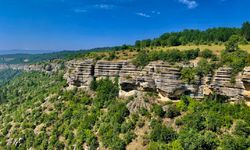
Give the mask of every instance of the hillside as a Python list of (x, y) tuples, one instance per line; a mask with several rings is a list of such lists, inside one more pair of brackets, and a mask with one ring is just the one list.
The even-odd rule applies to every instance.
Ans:
[(1, 70), (0, 68), (0, 88), (2, 86), (14, 78), (20, 74), (20, 71), (19, 70), (5, 69)]
[(74, 89), (69, 91), (65, 90), (66, 83), (62, 78), (61, 73), (52, 75), (48, 75), (37, 72), (31, 72), (27, 73), (23, 73), (0, 89), (1, 93), (0, 115), (1, 119), (0, 128), (0, 145), (1, 149), (27, 149), (31, 148), (36, 149), (61, 149), (66, 148), (75, 149), (82, 149), (85, 147), (92, 149), (99, 147), (102, 149), (107, 148), (115, 150), (128, 148), (129, 149), (149, 149), (151, 150), (160, 149), (236, 149), (241, 150), (249, 148), (250, 122), (250, 108), (242, 103), (233, 105), (226, 103), (222, 103), (223, 99), (212, 97), (208, 97), (201, 101), (196, 101), (187, 97), (182, 97), (180, 101), (176, 103), (166, 102), (165, 103), (154, 101), (158, 97), (154, 94), (149, 92), (144, 99), (152, 109), (148, 110), (144, 108), (140, 109), (137, 113), (130, 112), (126, 105), (137, 98), (133, 97), (126, 99), (117, 98), (118, 90), (116, 84), (107, 79), (99, 80), (93, 90), (96, 92), (86, 93), (81, 90)]
[(185, 30), (180, 32), (166, 33), (155, 39), (138, 41), (133, 45), (125, 45), (117, 47), (98, 48), (87, 51), (62, 52), (32, 55), (26, 54), (4, 55), (0, 57), (0, 83), (0, 149), (19, 149), (23, 150), (30, 149), (59, 149), (122, 150), (126, 149), (131, 150), (231, 150), (250, 150), (250, 54), (249, 37), (244, 33), (244, 24), (242, 28), (214, 28), (203, 31), (195, 30)]

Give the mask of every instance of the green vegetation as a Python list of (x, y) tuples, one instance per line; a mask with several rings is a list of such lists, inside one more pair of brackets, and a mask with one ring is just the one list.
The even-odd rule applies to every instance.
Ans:
[(175, 49), (167, 51), (152, 51), (148, 52), (144, 51), (141, 51), (134, 60), (134, 64), (138, 66), (144, 66), (148, 64), (149, 62), (154, 61), (160, 60), (172, 63), (184, 61), (188, 61), (194, 59), (198, 57), (199, 53), (200, 50), (198, 49), (182, 51)]
[(4, 70), (0, 70), (0, 86), (4, 85), (6, 83), (11, 80), (11, 79), (15, 77), (21, 73), (22, 72), (18, 70), (6, 69), (2, 69)]
[[(223, 99), (211, 97), (207, 98), (202, 101), (197, 101), (187, 97), (182, 97), (179, 103), (168, 103), (166, 113), (162, 108), (162, 104), (153, 104), (151, 111), (143, 110), (144, 113), (131, 114), (126, 106), (129, 101), (117, 98), (118, 92), (117, 80), (103, 79), (93, 82), (92, 87), (95, 93), (92, 97), (81, 90), (73, 89), (69, 91), (64, 89), (66, 82), (62, 79), (62, 75), (60, 72), (50, 75), (37, 72), (24, 72), (0, 88), (1, 93), (0, 114), (0, 149), (27, 149), (32, 147), (36, 149), (61, 149), (65, 148), (72, 149), (81, 149), (84, 145), (94, 150), (98, 147), (106, 148), (114, 150), (122, 150), (138, 136), (136, 130), (140, 129), (149, 124), (148, 134), (143, 137), (146, 148), (151, 150), (160, 149), (210, 149), (238, 149), (243, 150), (250, 147), (250, 108), (243, 104), (231, 104), (223, 103)], [(172, 120), (166, 123), (165, 119)]]
[[(250, 148), (250, 126), (249, 117), (250, 111), (249, 107), (243, 104), (233, 104), (235, 105), (218, 102), (222, 100), (214, 99), (213, 97), (207, 98), (203, 101), (199, 102), (187, 97), (183, 97), (180, 102), (176, 104), (178, 109), (184, 114), (178, 119), (176, 119), (175, 126), (179, 129), (178, 132), (174, 131), (171, 127), (167, 127), (162, 124), (162, 119), (152, 120), (151, 123), (150, 144), (148, 145), (149, 149), (155, 150), (156, 149), (171, 149), (174, 147), (178, 147), (178, 149), (196, 150), (197, 149), (206, 149), (210, 150), (217, 149), (231, 149), (242, 150)], [(176, 107), (173, 103), (171, 107)]]
[(196, 30), (189, 30), (187, 29), (180, 32), (165, 33), (158, 38), (153, 39), (153, 40), (149, 39), (143, 40), (139, 40), (135, 42), (135, 47), (139, 49), (141, 49), (146, 47), (150, 47), (163, 46), (161, 47), (168, 46), (176, 46), (190, 44), (198, 44), (196, 45), (202, 44), (221, 43), (227, 42), (230, 38), (233, 35), (237, 35), (242, 37), (242, 38), (241, 42), (246, 43), (245, 41), (249, 41), (250, 39), (250, 24), (249, 22), (245, 22), (244, 24), (243, 22), (242, 28), (214, 28), (208, 29), (204, 31)]
[[(243, 103), (231, 104), (225, 103), (225, 99), (217, 95), (212, 95), (200, 101), (184, 96), (176, 103), (161, 103), (153, 99), (156, 95), (149, 92), (145, 98), (151, 109), (142, 108), (138, 113), (130, 113), (126, 105), (134, 98), (123, 99), (118, 98), (119, 91), (118, 78), (113, 79), (107, 78), (92, 81), (89, 92), (75, 88), (69, 90), (63, 77), (64, 71), (61, 70), (52, 74), (47, 74), (39, 72), (22, 72), (8, 69), (0, 71), (0, 149), (19, 149), (23, 150), (30, 149), (82, 149), (87, 146), (90, 150), (101, 149), (122, 150), (131, 144), (141, 144), (145, 149), (154, 150), (225, 150), (248, 150), (250, 146), (250, 108)], [(196, 79), (212, 74), (217, 67), (228, 66), (232, 68), (234, 76), (250, 63), (250, 56), (247, 52), (240, 49), (239, 44), (249, 39), (250, 27), (248, 22), (243, 24), (242, 29), (232, 28), (215, 28), (204, 31), (192, 30), (187, 30), (180, 32), (163, 34), (160, 38), (152, 40), (137, 41), (136, 46), (139, 52), (133, 62), (138, 66), (144, 67), (151, 61), (161, 60), (171, 64), (182, 63), (188, 67), (180, 68), (182, 80), (190, 84), (195, 84)], [(125, 45), (119, 47), (100, 49), (95, 49), (95, 53), (88, 53), (81, 51), (73, 53), (69, 52), (47, 55), (23, 55), (17, 56), (13, 55), (0, 56), (0, 63), (22, 63), (27, 59), (27, 63), (58, 59), (66, 60), (77, 57), (88, 57), (97, 60), (104, 58), (110, 60), (119, 58), (120, 54), (116, 50), (129, 50), (134, 54), (133, 47)], [(144, 47), (181, 45), (193, 43), (198, 44), (225, 42), (226, 49), (219, 56), (209, 49), (190, 49), (185, 51), (174, 49), (166, 51), (160, 50), (150, 50)], [(106, 51), (105, 56), (97, 55), (97, 51)], [(196, 66), (191, 66), (190, 61), (196, 61)]]
[[(101, 142), (104, 147), (108, 147), (111, 149), (124, 149), (126, 144), (130, 143), (135, 136), (131, 134), (137, 121), (135, 117), (129, 116), (129, 112), (125, 105), (125, 101), (120, 101), (116, 99), (117, 94), (117, 84), (108, 79), (99, 80), (96, 84), (96, 97), (92, 98), (82, 91), (74, 90), (68, 91), (62, 90), (66, 83), (62, 78), (62, 74), (49, 75), (36, 72), (31, 72), (29, 73), (24, 73), (8, 83), (0, 89), (2, 96), (1, 95), (0, 114), (1, 118), (0, 133), (0, 148), (3, 149), (15, 148), (22, 149), (27, 149), (31, 147), (38, 149), (49, 149), (54, 148), (61, 149), (65, 147), (70, 148), (76, 147), (78, 149), (82, 149), (83, 144), (86, 143), (90, 149), (96, 149)], [(12, 141), (22, 139), (16, 146), (14, 143), (8, 145), (8, 140)], [(123, 138), (120, 138), (119, 134), (124, 134)], [(107, 109), (107, 111), (102, 110), (101, 108)], [(9, 133), (11, 136), (7, 136)]]

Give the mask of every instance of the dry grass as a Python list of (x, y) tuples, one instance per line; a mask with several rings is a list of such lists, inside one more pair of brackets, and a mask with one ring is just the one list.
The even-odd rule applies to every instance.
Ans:
[[(162, 50), (164, 51), (172, 49), (187, 50), (199, 48), (201, 51), (207, 49), (213, 50), (214, 54), (218, 55), (222, 52), (221, 51), (225, 49), (225, 46), (223, 45), (186, 45), (184, 46), (178, 46), (166, 47), (162, 47), (146, 48), (146, 50), (151, 51), (157, 51)], [(134, 59), (138, 52), (135, 50), (122, 50), (120, 51), (116, 51), (115, 54), (117, 58), (116, 58), (111, 61), (128, 60)], [(101, 59), (108, 60), (107, 58), (108, 58), (111, 53), (112, 52), (96, 52), (88, 55), (87, 58), (90, 58), (94, 59), (98, 57)], [(250, 52), (250, 44), (246, 45), (239, 45), (240, 49), (247, 51), (249, 54)]]
[[(179, 46), (165, 47), (159, 47), (152, 49), (155, 50), (164, 50), (162, 51), (166, 50), (175, 49), (183, 50), (194, 49), (199, 48), (201, 50), (208, 49), (212, 50), (215, 54), (219, 54), (221, 51), (225, 49), (225, 46), (223, 45), (187, 45), (183, 46)], [(246, 45), (242, 45), (238, 46), (241, 48), (239, 49), (245, 50), (250, 53), (250, 44)]]

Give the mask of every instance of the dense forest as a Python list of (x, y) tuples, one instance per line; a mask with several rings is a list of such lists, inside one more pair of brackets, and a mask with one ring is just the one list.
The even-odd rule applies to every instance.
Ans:
[[(243, 103), (233, 104), (224, 103), (224, 99), (215, 95), (206, 98), (202, 101), (197, 101), (187, 97), (183, 96), (179, 102), (157, 103), (155, 100), (150, 102), (152, 110), (142, 109), (137, 113), (130, 113), (126, 106), (126, 104), (133, 100), (133, 97), (126, 99), (121, 99), (117, 97), (119, 89), (117, 83), (107, 79), (103, 79), (93, 83), (91, 87), (94, 92), (90, 95), (81, 90), (65, 90), (66, 83), (63, 79), (61, 73), (50, 75), (37, 72), (24, 73), (0, 88), (1, 93), (0, 114), (0, 149), (27, 149), (31, 148), (38, 149), (81, 149), (88, 147), (93, 150), (98, 147), (116, 150), (122, 150), (139, 140), (146, 149), (153, 150), (191, 150), (204, 149), (211, 150), (215, 149), (236, 150), (247, 150), (250, 146), (250, 108)], [(154, 99), (156, 94), (148, 93), (145, 99)]]
[(165, 33), (158, 38), (153, 39), (139, 40), (135, 42), (135, 47), (138, 48), (150, 47), (161, 46), (174, 46), (192, 44), (197, 44), (195, 45), (204, 44), (213, 44), (211, 43), (217, 44), (221, 44), (228, 41), (232, 35), (238, 35), (242, 44), (245, 44), (250, 41), (250, 23), (248, 22), (244, 22), (241, 28), (229, 28), (223, 27), (215, 28), (211, 28), (204, 31), (199, 30), (187, 29), (180, 32)]

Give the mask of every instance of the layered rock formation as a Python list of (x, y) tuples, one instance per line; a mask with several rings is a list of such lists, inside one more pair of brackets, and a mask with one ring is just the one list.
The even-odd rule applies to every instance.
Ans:
[(52, 64), (45, 64), (41, 65), (37, 64), (30, 64), (32, 65), (26, 64), (0, 64), (0, 70), (7, 69), (21, 70), (26, 71), (39, 71), (48, 73), (55, 72), (60, 68), (60, 65), (55, 63), (50, 63)]
[(94, 77), (94, 61), (92, 60), (87, 60), (83, 61), (71, 61), (66, 64), (66, 65), (68, 69), (66, 75), (65, 73), (65, 78), (66, 78), (69, 85), (80, 87), (88, 88), (90, 84)]
[[(178, 99), (181, 95), (185, 94), (197, 98), (203, 98), (205, 94), (206, 96), (213, 92), (222, 95), (226, 96), (232, 100), (238, 100), (242, 99), (246, 97), (250, 98), (250, 93), (248, 94), (249, 89), (250, 91), (250, 67), (246, 67), (245, 70), (236, 77), (236, 82), (231, 84), (231, 77), (232, 73), (230, 68), (223, 67), (215, 71), (214, 75), (209, 75), (203, 78), (198, 78), (195, 84), (190, 85), (184, 83), (181, 79), (181, 66), (171, 65), (165, 62), (160, 61), (152, 62), (146, 66), (142, 69), (137, 67), (128, 61), (118, 61), (114, 62), (110, 61), (99, 61), (95, 62), (92, 60), (83, 60), (81, 61), (74, 61), (68, 62), (67, 67), (67, 72), (65, 75), (69, 85), (80, 87), (88, 88), (91, 82), (95, 77), (96, 79), (108, 77), (112, 78), (118, 77), (121, 90), (120, 92), (120, 96), (130, 96), (136, 93), (136, 91), (155, 91), (168, 98), (173, 99)], [(135, 106), (132, 103), (131, 106)]]

